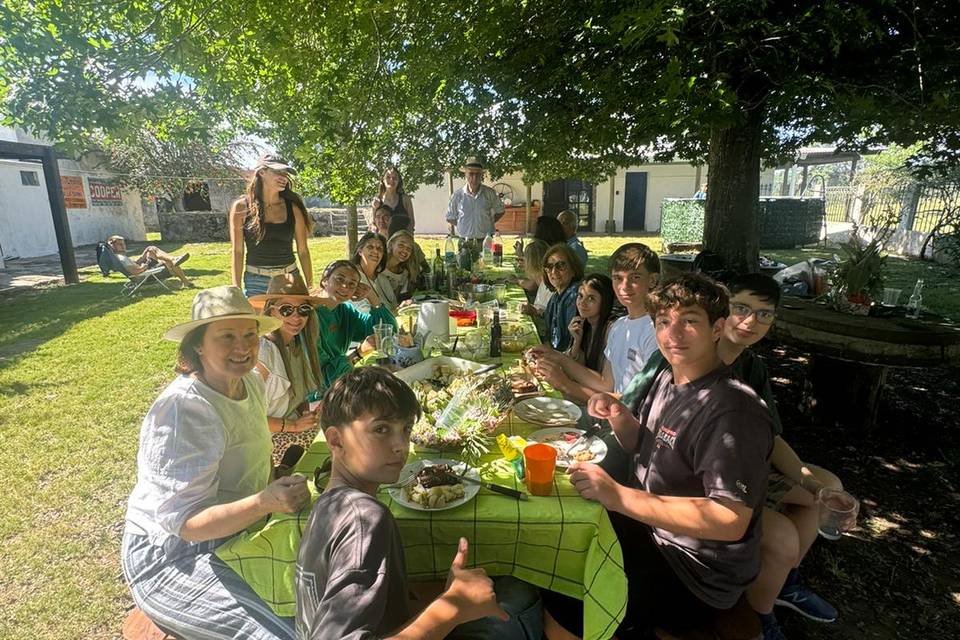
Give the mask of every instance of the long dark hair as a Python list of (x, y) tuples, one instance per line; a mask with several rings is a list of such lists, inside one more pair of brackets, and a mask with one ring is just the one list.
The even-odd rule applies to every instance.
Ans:
[(382, 203), (382, 198), (386, 190), (386, 187), (384, 183), (384, 176), (391, 170), (395, 171), (398, 179), (397, 190), (398, 197), (401, 199), (400, 203), (402, 204), (402, 199), (404, 195), (403, 182), (402, 175), (397, 167), (393, 165), (388, 165), (380, 175), (378, 193), (378, 197)]
[(535, 225), (534, 237), (545, 242), (550, 247), (556, 244), (566, 242), (566, 236), (562, 226), (558, 220), (553, 216), (542, 215), (537, 218)]
[(385, 238), (376, 231), (367, 231), (358, 241), (356, 249), (350, 260), (363, 272), (362, 265), (362, 261), (360, 253), (365, 244), (375, 240), (380, 242), (383, 250), (380, 261), (375, 269), (375, 275), (379, 274), (386, 267), (387, 253), (387, 242)]
[(615, 295), (610, 277), (602, 274), (595, 273), (587, 276), (581, 282), (581, 287), (589, 287), (599, 293), (601, 298), (600, 314), (595, 327), (584, 321), (582, 342), (585, 359), (584, 363), (587, 368), (600, 372), (601, 357), (604, 351), (606, 330), (612, 311)]
[[(244, 231), (246, 236), (253, 239), (257, 245), (263, 239), (265, 232), (264, 220), (265, 214), (265, 206), (263, 196), (263, 186), (262, 173), (269, 168), (263, 167), (257, 171), (246, 187), (243, 199), (247, 209), (244, 224)], [(312, 220), (307, 213), (306, 205), (302, 197), (291, 189), (292, 181), (291, 175), (287, 174), (288, 180), (286, 187), (280, 193), (280, 197), (294, 205), (294, 216), (299, 211), (303, 218), (310, 236), (313, 225)]]

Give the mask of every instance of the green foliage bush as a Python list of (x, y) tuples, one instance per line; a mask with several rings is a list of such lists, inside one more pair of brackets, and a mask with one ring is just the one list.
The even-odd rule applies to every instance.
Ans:
[(704, 227), (704, 200), (667, 198), (662, 201), (661, 210), (661, 234), (664, 245), (683, 243), (701, 243), (703, 239)]

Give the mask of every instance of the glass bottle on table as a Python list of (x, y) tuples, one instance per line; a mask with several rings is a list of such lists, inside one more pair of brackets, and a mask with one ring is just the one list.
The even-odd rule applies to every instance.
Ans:
[(444, 260), (441, 258), (440, 247), (437, 245), (435, 259), (434, 257), (432, 268), (433, 272), (432, 277), (432, 289), (441, 292), (446, 283), (445, 267)]
[(909, 299), (907, 307), (907, 317), (918, 319), (920, 315), (920, 310), (922, 303), (922, 289), (925, 281), (921, 278), (916, 281), (916, 283), (912, 294)]
[(490, 357), (493, 358), (500, 357), (502, 349), (502, 328), (500, 322), (500, 317), (499, 304), (493, 308), (492, 323), (490, 333)]
[(503, 240), (498, 230), (494, 229), (492, 241), (493, 264), (497, 267), (501, 267), (503, 262)]

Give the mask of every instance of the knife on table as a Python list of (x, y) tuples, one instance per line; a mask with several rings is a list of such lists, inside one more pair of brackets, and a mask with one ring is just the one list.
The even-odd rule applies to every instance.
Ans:
[(456, 476), (459, 480), (479, 485), (489, 490), (521, 500), (527, 500), (528, 496), (524, 493), (515, 489), (479, 480), (466, 476)]

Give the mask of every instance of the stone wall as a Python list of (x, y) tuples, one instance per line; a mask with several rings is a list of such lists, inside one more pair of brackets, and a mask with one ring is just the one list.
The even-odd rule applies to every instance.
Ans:
[[(204, 212), (171, 212), (158, 214), (161, 237), (166, 242), (196, 243), (205, 242), (229, 242), (229, 230), (226, 212)], [(310, 208), (308, 213), (314, 221), (313, 236), (320, 237), (345, 234), (346, 216), (345, 209), (333, 208)]]

